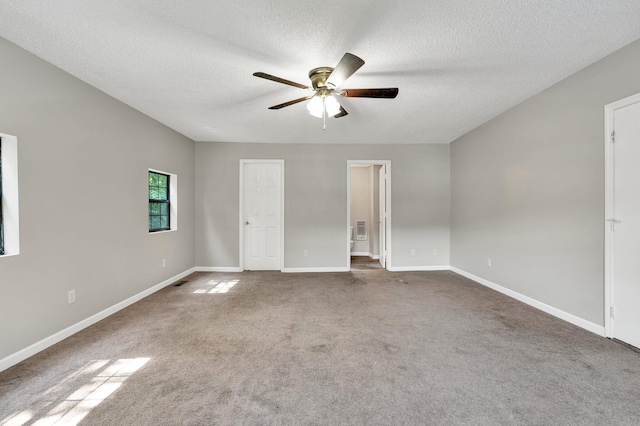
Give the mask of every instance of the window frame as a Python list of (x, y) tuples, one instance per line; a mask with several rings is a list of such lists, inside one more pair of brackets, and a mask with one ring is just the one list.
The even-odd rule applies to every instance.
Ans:
[[(171, 211), (172, 207), (171, 202), (171, 180), (172, 178), (171, 174), (149, 169), (148, 172), (148, 196), (149, 194), (148, 203), (148, 229), (149, 233), (154, 233), (158, 232), (169, 231), (172, 229), (171, 224)], [(151, 176), (152, 174), (166, 177), (166, 187), (164, 188), (166, 192), (166, 198), (151, 198)], [(166, 205), (167, 215), (166, 213), (166, 227), (153, 228), (151, 227), (152, 205)], [(157, 214), (152, 216), (158, 216)], [(160, 215), (161, 217), (165, 215)]]

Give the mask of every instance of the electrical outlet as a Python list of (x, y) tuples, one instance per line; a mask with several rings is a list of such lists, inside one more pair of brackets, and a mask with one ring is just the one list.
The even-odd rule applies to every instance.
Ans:
[(72, 304), (75, 303), (76, 299), (75, 290), (71, 290), (69, 291), (68, 292), (68, 304)]
[(437, 249), (433, 249), (433, 256), (437, 256), (438, 255), (438, 251)]
[(414, 257), (415, 257), (416, 253), (416, 250), (415, 249), (411, 249), (411, 256)]
[(492, 266), (492, 262), (490, 258), (488, 258), (487, 261), (487, 266), (490, 267)]
[(162, 266), (163, 268), (166, 267), (166, 259), (163, 259), (162, 262)]
[(303, 255), (304, 257), (308, 257), (309, 255), (309, 254), (308, 250), (304, 250)]

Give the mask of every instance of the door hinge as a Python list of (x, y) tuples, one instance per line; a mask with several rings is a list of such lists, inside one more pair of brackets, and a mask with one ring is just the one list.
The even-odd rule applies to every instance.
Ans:
[(610, 318), (612, 319), (616, 318), (614, 316), (614, 306), (610, 306)]
[(611, 136), (611, 142), (614, 143), (615, 143), (615, 131), (612, 131)]
[(615, 227), (616, 224), (621, 223), (621, 220), (618, 220), (614, 218), (611, 218), (606, 220), (606, 221), (610, 222), (610, 227), (611, 231), (615, 231), (616, 230)]

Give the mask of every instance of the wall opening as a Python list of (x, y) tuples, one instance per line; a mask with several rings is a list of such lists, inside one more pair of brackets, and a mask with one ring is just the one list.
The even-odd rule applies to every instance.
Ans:
[[(388, 179), (390, 162), (386, 160), (382, 161), (363, 161), (349, 160), (348, 165), (348, 224), (347, 228), (348, 242), (348, 267), (357, 269), (368, 268), (388, 268), (390, 256), (390, 231), (389, 210), (390, 199)], [(385, 178), (381, 180), (381, 171), (384, 167)], [(379, 187), (382, 183), (384, 191)]]

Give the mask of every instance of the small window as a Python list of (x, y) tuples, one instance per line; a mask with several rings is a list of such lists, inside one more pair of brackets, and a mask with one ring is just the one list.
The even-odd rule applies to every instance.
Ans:
[(149, 181), (149, 198), (148, 221), (149, 232), (154, 232), (167, 230), (171, 230), (170, 210), (171, 212), (170, 197), (170, 175), (149, 171), (148, 177)]

